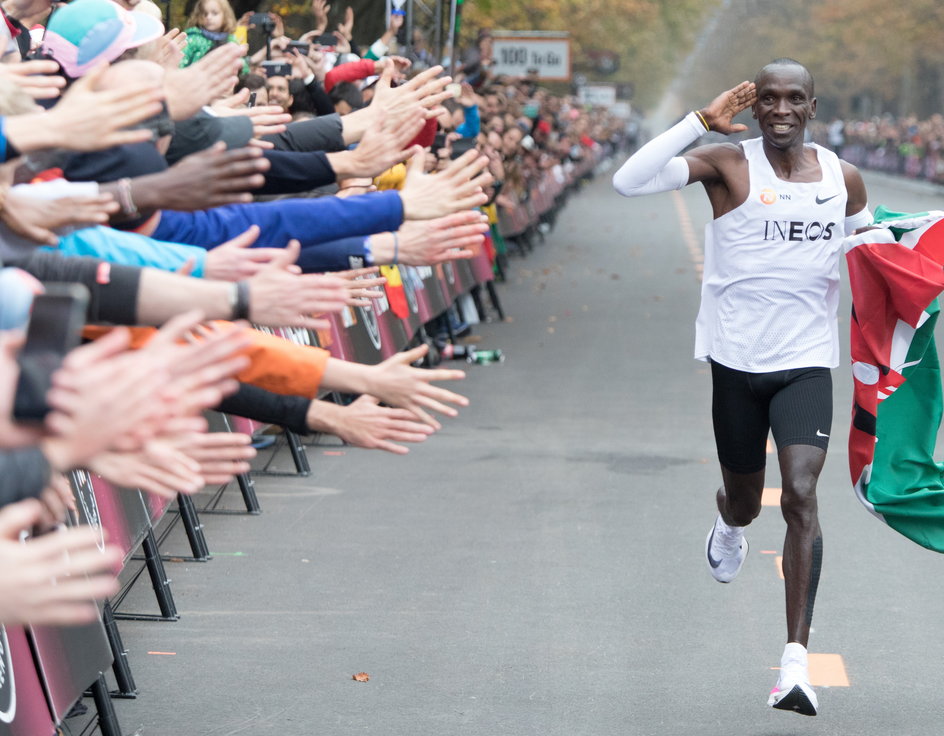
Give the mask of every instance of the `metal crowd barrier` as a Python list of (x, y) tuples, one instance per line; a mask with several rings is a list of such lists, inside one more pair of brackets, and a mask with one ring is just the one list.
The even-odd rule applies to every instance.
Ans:
[[(118, 488), (89, 472), (75, 471), (70, 478), (79, 511), (71, 523), (86, 524), (101, 531), (101, 549), (106, 538), (124, 550), (123, 589), (101, 607), (101, 617), (89, 625), (76, 627), (0, 627), (0, 736), (51, 736), (83, 695), (94, 698), (95, 711), (81, 732), (97, 725), (103, 736), (122, 736), (110, 698), (135, 698), (138, 691), (116, 623), (121, 620), (175, 621), (179, 618), (159, 547), (176, 523), (181, 523), (187, 534), (191, 555), (173, 555), (171, 559), (204, 562), (212, 558), (198, 515), (208, 513), (261, 513), (251, 473), (236, 478), (246, 511), (220, 508), (221, 498), (231, 483), (218, 489), (206, 506), (198, 511), (191, 498), (179, 494), (176, 503), (135, 489)], [(492, 247), (480, 247), (474, 258), (427, 267), (399, 266), (402, 286), (386, 287), (385, 295), (367, 307), (348, 308), (338, 315), (325, 315), (330, 327), (319, 331), (259, 328), (301, 344), (326, 348), (333, 357), (374, 365), (404, 349), (424, 334), (424, 325), (445, 312), (460, 296), (476, 292), (483, 286), (493, 290), (494, 266), (489, 257)], [(566, 180), (558, 180), (549, 173), (532, 190), (529, 202), (512, 213), (507, 237), (515, 237), (552, 216), (566, 192), (591, 170), (597, 161), (589, 160), (571, 170)], [(146, 573), (155, 594), (155, 612), (126, 612), (121, 607), (132, 585)], [(252, 434), (260, 425), (241, 417), (211, 416), (211, 431), (240, 431)], [(296, 474), (307, 475), (310, 469), (303, 444), (289, 439)], [(105, 676), (110, 667), (116, 687), (111, 689)], [(493, 304), (502, 313), (492, 290)]]

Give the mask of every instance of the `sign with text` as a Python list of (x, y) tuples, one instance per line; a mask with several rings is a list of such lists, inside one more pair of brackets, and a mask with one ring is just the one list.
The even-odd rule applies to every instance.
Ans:
[(580, 104), (598, 107), (611, 107), (617, 102), (617, 93), (615, 85), (589, 85), (580, 87), (578, 91)]
[(536, 70), (538, 79), (548, 81), (569, 81), (571, 77), (571, 65), (570, 42), (567, 37), (556, 37), (500, 36), (496, 35), (493, 40), (493, 73), (521, 77), (526, 76), (530, 70)]

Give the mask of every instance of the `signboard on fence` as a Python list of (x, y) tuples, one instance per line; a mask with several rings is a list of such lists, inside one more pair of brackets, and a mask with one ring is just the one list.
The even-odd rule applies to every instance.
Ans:
[(589, 84), (591, 85), (581, 86), (578, 91), (578, 99), (581, 104), (596, 107), (603, 107), (610, 108), (616, 104), (617, 100), (617, 91), (615, 85)]
[(536, 70), (538, 79), (545, 81), (569, 81), (571, 77), (571, 64), (570, 41), (567, 33), (541, 32), (494, 32), (493, 37), (493, 63), (492, 70), (494, 74), (522, 77), (526, 76), (530, 70)]
[(54, 726), (25, 632), (21, 627), (0, 627), (0, 736), (31, 736), (53, 734)]

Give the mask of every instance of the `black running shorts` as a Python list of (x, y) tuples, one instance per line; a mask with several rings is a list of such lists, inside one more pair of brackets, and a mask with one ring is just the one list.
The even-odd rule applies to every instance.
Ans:
[(820, 367), (794, 369), (765, 373), (751, 373), (728, 368), (712, 360), (713, 401), (712, 406), (714, 430), (719, 460), (724, 467), (735, 473), (754, 473), (766, 466), (766, 440), (771, 429), (779, 452), (788, 445), (803, 444), (827, 450), (832, 418), (832, 385), (830, 369)]

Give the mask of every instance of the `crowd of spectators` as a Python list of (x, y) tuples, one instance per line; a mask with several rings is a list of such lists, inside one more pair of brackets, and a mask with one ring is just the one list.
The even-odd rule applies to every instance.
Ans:
[(944, 184), (944, 116), (936, 114), (927, 119), (920, 119), (914, 116), (897, 117), (889, 113), (864, 120), (850, 120), (834, 119), (828, 123), (817, 121), (808, 128), (814, 140), (835, 150), (846, 160), (862, 168)]
[[(462, 371), (413, 367), (427, 352), (425, 344), (373, 365), (358, 365), (248, 326), (323, 328), (325, 317), (383, 296), (379, 266), (427, 266), (473, 255), (487, 238), (499, 240), (501, 215), (526, 207), (534, 187), (548, 177), (560, 182), (620, 143), (624, 124), (599, 110), (584, 110), (573, 98), (551, 95), (532, 78), (502, 78), (491, 74), (489, 35), (483, 34), (454, 79), (446, 76), (418, 33), (408, 55), (394, 53), (403, 18), (394, 12), (385, 33), (364, 50), (355, 45), (353, 11), (331, 30), (324, 0), (312, 2), (312, 29), (293, 40), (277, 15), (255, 13), (236, 20), (226, 0), (198, 0), (186, 30), (164, 29), (159, 8), (148, 0), (5, 0), (0, 30), (0, 417), (0, 623), (81, 623), (99, 615), (94, 602), (116, 592), (117, 549), (99, 550), (89, 529), (61, 526), (75, 508), (66, 473), (86, 468), (116, 485), (169, 496), (224, 482), (249, 468), (252, 438), (238, 433), (209, 433), (202, 412), (213, 409), (304, 432), (328, 431), (355, 445), (401, 453), (440, 429), (435, 412), (452, 418), (467, 399), (437, 383), (463, 378)], [(365, 397), (344, 407), (317, 398), (330, 390)], [(243, 43), (261, 31), (264, 42), (252, 51)]]

